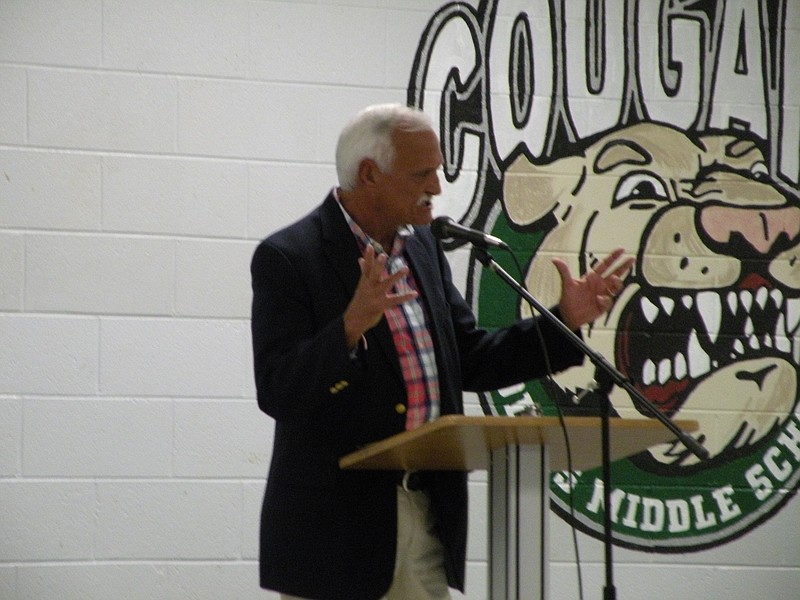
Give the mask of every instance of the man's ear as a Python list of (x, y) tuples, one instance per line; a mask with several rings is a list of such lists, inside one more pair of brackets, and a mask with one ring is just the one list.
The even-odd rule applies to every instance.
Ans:
[(375, 184), (377, 176), (381, 173), (381, 171), (376, 162), (372, 159), (368, 158), (363, 158), (359, 164), (358, 173), (358, 184), (370, 186)]
[(505, 209), (510, 219), (517, 225), (528, 225), (536, 222), (549, 214), (562, 202), (572, 203), (569, 199), (580, 179), (585, 159), (579, 156), (562, 158), (546, 165), (538, 166), (532, 163), (527, 157), (520, 155), (505, 172), (503, 188), (503, 196)]

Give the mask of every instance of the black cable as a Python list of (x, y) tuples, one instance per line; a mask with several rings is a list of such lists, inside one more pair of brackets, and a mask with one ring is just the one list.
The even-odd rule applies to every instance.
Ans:
[[(583, 583), (580, 553), (575, 522), (575, 503), (573, 479), (572, 480), (573, 468), (572, 453), (569, 435), (563, 412), (556, 398), (553, 403), (555, 407), (564, 439), (567, 461), (569, 510), (572, 523), (570, 528), (572, 537), (576, 563), (579, 600), (583, 600)], [(543, 355), (547, 374), (546, 378), (554, 389), (557, 385), (553, 378), (554, 374), (549, 356), (548, 348), (538, 321), (535, 317), (535, 306), (528, 302)], [(524, 281), (524, 273), (517, 256), (512, 250), (508, 250), (519, 274), (520, 279)]]

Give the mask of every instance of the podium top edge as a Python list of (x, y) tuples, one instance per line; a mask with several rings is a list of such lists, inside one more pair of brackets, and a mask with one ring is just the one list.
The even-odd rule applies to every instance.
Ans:
[[(466, 463), (483, 464), (484, 458), (475, 458), (498, 444), (537, 445), (549, 443), (557, 439), (562, 426), (581, 439), (585, 440), (598, 438), (602, 422), (601, 417), (581, 416), (571, 416), (562, 418), (554, 416), (490, 416), (444, 415), (413, 430), (404, 431), (385, 439), (370, 443), (339, 459), (340, 468), (374, 468), (369, 465), (411, 463), (423, 459), (427, 462), (430, 457), (430, 443), (436, 443), (438, 447), (453, 455), (456, 464)], [(612, 417), (609, 422), (610, 432), (635, 434), (633, 438), (629, 435), (616, 435), (617, 440), (641, 439), (642, 443), (636, 443), (643, 449), (648, 446), (644, 442), (660, 443), (672, 438), (665, 434), (669, 431), (659, 420), (644, 418), (630, 418)], [(673, 421), (677, 427), (688, 433), (699, 429), (699, 422), (691, 420)]]

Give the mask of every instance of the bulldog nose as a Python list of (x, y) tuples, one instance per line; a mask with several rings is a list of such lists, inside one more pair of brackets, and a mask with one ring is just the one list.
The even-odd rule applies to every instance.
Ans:
[(763, 207), (753, 207), (722, 205), (706, 206), (701, 210), (700, 223), (703, 230), (715, 243), (723, 246), (724, 254), (745, 241), (759, 255), (773, 255), (781, 250), (800, 243), (800, 206)]

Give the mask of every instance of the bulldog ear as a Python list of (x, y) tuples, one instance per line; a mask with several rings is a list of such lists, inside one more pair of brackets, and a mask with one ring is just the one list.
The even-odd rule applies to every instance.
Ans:
[(512, 222), (518, 225), (531, 225), (549, 214), (558, 206), (565, 207), (573, 203), (572, 193), (579, 185), (584, 169), (584, 158), (580, 156), (569, 156), (541, 166), (533, 164), (526, 156), (521, 154), (510, 165), (505, 172), (503, 184), (503, 198), (505, 209)]

